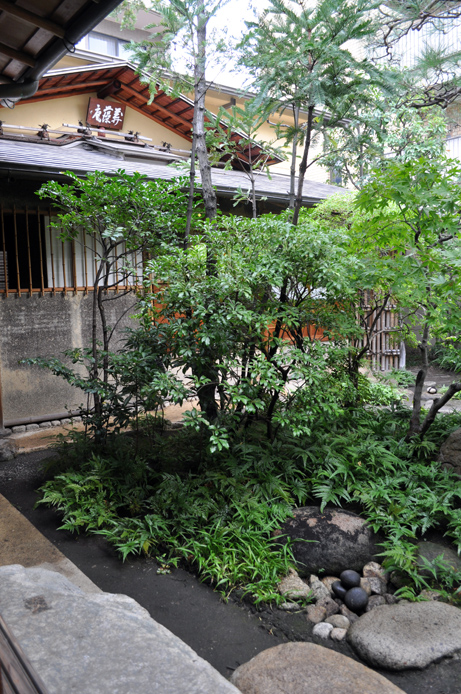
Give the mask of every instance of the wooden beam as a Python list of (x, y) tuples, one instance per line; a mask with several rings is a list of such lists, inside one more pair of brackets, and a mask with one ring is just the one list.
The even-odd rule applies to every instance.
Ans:
[[(167, 108), (157, 103), (154, 98), (153, 102), (148, 106), (152, 106), (161, 112), (167, 115), (172, 118), (174, 118), (190, 129), (192, 128), (192, 122), (188, 121), (180, 116), (171, 111)], [(141, 94), (131, 87), (122, 83), (121, 91), (126, 90), (130, 94), (138, 98), (147, 98)], [(132, 107), (131, 103), (127, 104)], [(143, 114), (146, 114), (145, 110)]]
[[(47, 95), (59, 92), (68, 92), (73, 90), (78, 91), (83, 91), (95, 90), (107, 84), (107, 80), (98, 80), (100, 81), (84, 82), (61, 84), (59, 83), (55, 86), (44, 89), (39, 89), (32, 100), (39, 101), (40, 99), (40, 95)], [(26, 100), (21, 100), (22, 104)]]
[(0, 9), (9, 14), (25, 21), (26, 22), (43, 29), (62, 39), (65, 37), (65, 31), (63, 27), (54, 22), (41, 17), (27, 10), (20, 7), (9, 0), (0, 0)]
[[(34, 96), (27, 99), (21, 99), (21, 104), (32, 103), (37, 103), (37, 102), (63, 98), (70, 92), (70, 96), (83, 94), (88, 91), (88, 84), (80, 83), (72, 85), (73, 89), (70, 88), (70, 85), (65, 85), (59, 88), (57, 87), (44, 90), (39, 90)], [(101, 85), (89, 83), (91, 86), (96, 88)]]
[(155, 117), (155, 115), (147, 111), (140, 107), (136, 107), (125, 99), (120, 98), (118, 94), (114, 94), (113, 98), (118, 101), (125, 104), (130, 108), (161, 125), (172, 132), (179, 135), (190, 142), (192, 141), (192, 136), (181, 132), (171, 125), (160, 119)]
[(31, 67), (35, 67), (36, 63), (35, 59), (29, 54), (14, 49), (9, 47), (2, 43), (0, 43), (0, 53), (19, 62), (27, 65)]
[(97, 97), (100, 99), (105, 99), (109, 96), (113, 95), (121, 89), (121, 82), (118, 80), (114, 80), (107, 82), (105, 86), (97, 92)]

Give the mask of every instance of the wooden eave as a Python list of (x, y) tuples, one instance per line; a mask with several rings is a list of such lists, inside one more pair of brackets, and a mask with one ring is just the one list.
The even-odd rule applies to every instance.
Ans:
[(57, 62), (66, 52), (71, 51), (79, 40), (120, 4), (121, 0), (0, 0), (0, 98), (11, 98), (17, 100), (24, 96), (30, 96), (36, 88), (38, 79)]
[[(100, 98), (110, 97), (147, 117), (187, 140), (192, 141), (193, 102), (186, 97), (172, 97), (159, 89), (151, 103), (148, 85), (143, 83), (131, 65), (116, 63), (102, 66), (75, 69), (67, 71), (57, 71), (44, 76), (35, 95), (21, 100), (22, 104), (81, 95), (90, 92), (96, 92)], [(251, 158), (254, 162), (265, 153), (255, 142), (251, 147)], [(242, 164), (248, 162), (250, 154), (249, 147), (239, 156)], [(270, 158), (267, 163), (272, 164), (279, 162), (279, 158)], [(232, 134), (232, 139), (237, 140), (241, 137), (235, 130)], [(235, 161), (234, 166), (240, 167)]]

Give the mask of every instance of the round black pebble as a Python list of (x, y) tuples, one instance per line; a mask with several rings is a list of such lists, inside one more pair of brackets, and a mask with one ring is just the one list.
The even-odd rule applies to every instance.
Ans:
[(360, 574), (353, 570), (345, 570), (340, 574), (340, 578), (341, 582), (347, 589), (355, 587), (360, 585), (360, 578), (361, 580)]
[(357, 613), (364, 609), (368, 602), (368, 597), (366, 592), (362, 588), (358, 587), (353, 587), (347, 591), (345, 596), (344, 601), (347, 607), (353, 612)]
[(348, 589), (344, 587), (340, 581), (334, 581), (336, 582), (332, 583), (331, 587), (336, 596), (342, 600), (344, 600), (347, 590)]

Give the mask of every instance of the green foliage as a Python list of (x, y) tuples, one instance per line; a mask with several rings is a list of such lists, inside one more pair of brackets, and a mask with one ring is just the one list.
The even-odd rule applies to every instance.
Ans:
[(397, 369), (392, 369), (382, 376), (388, 380), (395, 381), (398, 386), (410, 387), (415, 385), (415, 374), (410, 371)]
[(459, 182), (461, 175), (459, 163), (446, 158), (430, 159), (423, 157), (412, 161), (396, 160), (387, 162), (374, 171), (369, 181), (354, 198), (336, 199), (321, 206), (312, 215), (325, 228), (336, 229), (344, 226), (349, 240), (348, 252), (353, 254), (355, 264), (348, 280), (355, 289), (354, 302), (357, 307), (357, 315), (369, 343), (371, 336), (370, 326), (374, 310), (378, 312), (393, 304), (399, 308), (398, 322), (393, 337), (396, 341), (413, 335), (413, 329), (417, 329), (421, 336), (418, 342), (421, 359), (419, 387), (415, 391), (413, 416), (409, 425), (408, 436), (424, 436), (437, 413), (437, 408), (431, 411), (422, 423), (419, 418), (421, 386), (427, 373), (429, 345), (432, 339), (445, 340), (461, 331), (461, 306), (459, 300), (461, 289), (459, 267), (461, 263), (461, 232), (459, 218), (461, 199)]
[[(302, 189), (307, 168), (310, 164), (311, 149), (316, 137), (334, 127), (340, 128), (356, 107), (363, 108), (369, 100), (373, 87), (386, 90), (392, 75), (376, 65), (363, 54), (359, 56), (351, 49), (355, 42), (366, 42), (374, 33), (373, 9), (378, 5), (372, 0), (356, 0), (352, 1), (324, 0), (311, 4), (298, 0), (271, 0), (257, 22), (247, 23), (249, 31), (241, 41), (242, 63), (250, 72), (255, 81), (256, 102), (263, 105), (267, 114), (288, 112), (293, 118), (293, 126), (277, 128), (277, 135), (292, 149), (290, 192), (290, 207), (293, 211), (293, 223), (297, 224), (302, 201)], [(295, 183), (298, 145), (303, 147), (298, 179)]]
[[(242, 62), (257, 78), (260, 98), (270, 98), (275, 107), (296, 105), (303, 110), (312, 105), (322, 107), (337, 117), (339, 105), (344, 115), (359, 90), (364, 91), (364, 82), (379, 73), (366, 58), (357, 59), (351, 51), (349, 41), (366, 39), (372, 35), (374, 28), (370, 14), (373, 2), (357, 0), (352, 3), (323, 0), (311, 6), (294, 0), (272, 0), (257, 23), (248, 23), (249, 32), (243, 39), (241, 47), (244, 51)], [(335, 77), (342, 68), (344, 70), (343, 79), (336, 81)]]
[[(259, 136), (259, 129), (266, 123), (267, 115), (257, 99), (245, 101), (243, 108), (234, 104), (229, 112), (221, 106), (217, 115), (214, 119), (209, 116), (209, 123), (207, 127), (207, 145), (212, 165), (225, 160), (225, 168), (229, 169), (238, 165), (248, 178), (248, 190), (243, 190), (240, 186), (234, 197), (234, 206), (242, 202), (251, 203), (252, 207), (252, 215), (255, 219), (257, 215), (256, 184), (256, 173), (264, 171), (270, 179), (269, 162), (279, 159), (285, 159), (285, 155), (271, 143), (260, 141)], [(254, 154), (253, 149), (257, 144), (261, 149), (260, 153)]]
[[(161, 332), (157, 330), (154, 336), (148, 329), (126, 329), (124, 344), (119, 352), (105, 352), (98, 347), (96, 360), (100, 364), (105, 363), (105, 371), (99, 370), (95, 373), (93, 348), (66, 350), (64, 356), (72, 366), (57, 358), (32, 358), (23, 360), (22, 363), (48, 369), (54, 374), (80, 390), (86, 397), (86, 403), (80, 405), (80, 412), (88, 434), (102, 443), (109, 435), (120, 432), (143, 413), (162, 411), (166, 397), (172, 397), (180, 404), (189, 394), (183, 383), (167, 370), (169, 363), (169, 358), (161, 339)], [(91, 405), (96, 394), (101, 407), (95, 408)]]
[[(257, 600), (282, 600), (274, 591), (277, 578), (285, 574), (291, 566), (292, 558), (289, 544), (282, 544), (273, 537), (273, 532), (290, 513), (292, 504), (305, 499), (305, 488), (298, 467), (287, 460), (275, 473), (275, 462), (280, 454), (281, 448), (258, 448), (259, 456), (256, 462), (252, 445), (243, 444), (233, 455), (205, 460), (197, 474), (184, 470), (178, 473), (155, 471), (152, 466), (121, 447), (111, 458), (95, 455), (76, 471), (60, 474), (44, 485), (42, 502), (53, 506), (63, 513), (63, 528), (75, 532), (83, 530), (105, 536), (125, 558), (130, 554), (148, 554), (158, 558), (162, 566), (176, 565), (181, 558), (192, 566), (215, 587), (225, 593), (237, 586), (242, 586)], [(176, 452), (181, 445), (177, 438), (173, 443)]]
[(95, 249), (89, 245), (88, 252), (92, 252), (98, 262), (102, 260), (111, 267), (104, 267), (104, 274), (100, 276), (101, 281), (107, 269), (111, 270), (109, 285), (113, 286), (113, 276), (116, 263), (119, 276), (124, 278), (124, 271), (137, 275), (127, 255), (141, 249), (149, 251), (156, 247), (160, 238), (174, 243), (181, 239), (185, 224), (184, 215), (179, 214), (181, 208), (185, 213), (187, 197), (184, 193), (185, 180), (179, 177), (169, 181), (162, 180), (148, 181), (139, 172), (130, 175), (120, 168), (114, 175), (110, 176), (103, 172), (97, 171), (82, 178), (69, 171), (64, 172), (71, 182), (65, 184), (52, 181), (42, 186), (38, 193), (41, 199), (51, 200), (58, 212), (51, 225), (58, 230), (63, 240), (76, 239), (82, 229), (88, 236), (88, 245), (95, 236), (100, 245)]
[(422, 588), (436, 586), (447, 599), (456, 600), (457, 577), (448, 566), (437, 567), (437, 575), (423, 576), (416, 555), (416, 539), (432, 528), (443, 527), (455, 546), (461, 549), (461, 483), (457, 477), (431, 461), (443, 439), (460, 424), (460, 415), (446, 415), (436, 422), (421, 447), (403, 440), (408, 412), (369, 408), (346, 411), (341, 417), (319, 418), (312, 434), (298, 438), (286, 434), (271, 445), (248, 431), (225, 452), (205, 453), (199, 436), (185, 429), (168, 438), (157, 437), (142, 458), (133, 451), (134, 443), (121, 437), (109, 448), (96, 454), (55, 477), (43, 486), (41, 503), (56, 507), (63, 515), (63, 528), (75, 532), (83, 531), (103, 535), (125, 558), (132, 554), (155, 556), (163, 572), (183, 561), (225, 595), (236, 587), (243, 588), (254, 600), (282, 601), (274, 587), (293, 564), (290, 543), (281, 542), (275, 534), (294, 507), (318, 501), (323, 509), (328, 504), (338, 505), (352, 503), (359, 506), (373, 528), (384, 535), (382, 556), (387, 569), (396, 570), (407, 579), (407, 593), (415, 596)]
[[(160, 331), (172, 367), (183, 372), (188, 389), (199, 397), (201, 410), (191, 413), (186, 424), (208, 428), (211, 448), (228, 447), (228, 436), (260, 418), (266, 422), (268, 438), (273, 439), (283, 427), (297, 434), (308, 433), (319, 413), (335, 413), (348, 398), (351, 388), (346, 367), (348, 351), (345, 338), (351, 330), (356, 331), (352, 304), (348, 310), (337, 301), (348, 294), (349, 257), (343, 253), (342, 232), (326, 233), (310, 219), (296, 228), (282, 218), (267, 215), (254, 220), (231, 217), (222, 219), (219, 226), (206, 225), (203, 235), (194, 237), (189, 248), (168, 248), (149, 263), (147, 271), (158, 279), (156, 290), (141, 306), (144, 321), (153, 335)], [(217, 412), (212, 417), (206, 409), (211, 401)], [(213, 273), (207, 272), (210, 256), (213, 260)]]
[(348, 120), (339, 127), (328, 130), (328, 151), (320, 160), (321, 165), (341, 176), (342, 181), (351, 183), (354, 187), (359, 189), (366, 183), (374, 168), (393, 158), (399, 161), (417, 160), (422, 157), (436, 159), (444, 154), (447, 131), (446, 117), (440, 107), (413, 108), (407, 104), (402, 104), (400, 99), (392, 100), (375, 89), (370, 95), (370, 101), (368, 105), (359, 104), (349, 116)]
[[(186, 93), (193, 92), (195, 86), (194, 79), (195, 66), (198, 65), (203, 71), (223, 62), (226, 56), (226, 42), (214, 32), (210, 31), (207, 25), (210, 19), (215, 16), (223, 4), (222, 0), (170, 0), (166, 3), (162, 0), (153, 0), (149, 7), (160, 15), (160, 22), (148, 25), (145, 29), (153, 31), (150, 39), (132, 44), (137, 63), (143, 71), (141, 77), (144, 82), (148, 79), (152, 100), (156, 94), (158, 85), (169, 93), (178, 95), (182, 91)], [(197, 35), (205, 26), (207, 30), (206, 47), (197, 42)]]
[(359, 387), (358, 389), (361, 400), (366, 404), (387, 406), (385, 405), (396, 405), (401, 399), (401, 394), (396, 388), (391, 385), (377, 382), (372, 382), (364, 378), (359, 380)]
[(461, 351), (457, 339), (451, 336), (450, 335), (447, 339), (436, 344), (433, 351), (433, 360), (441, 367), (445, 369), (454, 371), (461, 374)]
[[(40, 197), (50, 199), (58, 211), (51, 224), (59, 233), (61, 239), (84, 245), (86, 257), (95, 258), (88, 272), (93, 291), (91, 304), (92, 310), (90, 329), (91, 341), (89, 347), (67, 350), (65, 362), (55, 357), (48, 359), (27, 359), (24, 363), (48, 368), (84, 393), (88, 400), (82, 407), (82, 414), (96, 439), (103, 441), (112, 427), (116, 430), (127, 425), (129, 419), (141, 409), (154, 409), (162, 405), (161, 393), (173, 387), (163, 370), (166, 362), (160, 332), (152, 340), (148, 330), (131, 333), (124, 349), (117, 353), (110, 350), (111, 341), (119, 322), (130, 309), (134, 311), (136, 296), (143, 282), (143, 263), (146, 257), (159, 252), (160, 248), (182, 243), (186, 229), (187, 196), (183, 192), (183, 179), (148, 181), (140, 174), (128, 175), (121, 169), (111, 176), (97, 171), (83, 179), (70, 172), (65, 173), (72, 182), (64, 184), (53, 182), (43, 185), (38, 193)], [(130, 293), (134, 296), (134, 305), (121, 308), (113, 326), (109, 322), (107, 305)]]

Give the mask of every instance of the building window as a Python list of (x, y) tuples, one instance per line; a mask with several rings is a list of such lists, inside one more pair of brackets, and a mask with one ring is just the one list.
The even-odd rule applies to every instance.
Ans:
[(90, 51), (94, 53), (127, 59), (128, 60), (131, 54), (130, 47), (130, 42), (125, 40), (110, 36), (95, 32), (91, 32), (77, 43), (76, 47), (81, 49)]
[[(0, 294), (44, 293), (48, 292), (87, 291), (93, 289), (99, 260), (102, 254), (102, 247), (95, 237), (81, 231), (73, 241), (62, 241), (59, 236), (59, 230), (50, 226), (50, 211), (41, 209), (22, 209), (0, 207)], [(143, 258), (141, 250), (126, 254), (123, 241), (114, 250), (110, 259), (111, 271), (108, 280), (109, 288), (117, 291), (129, 289), (141, 283)]]

